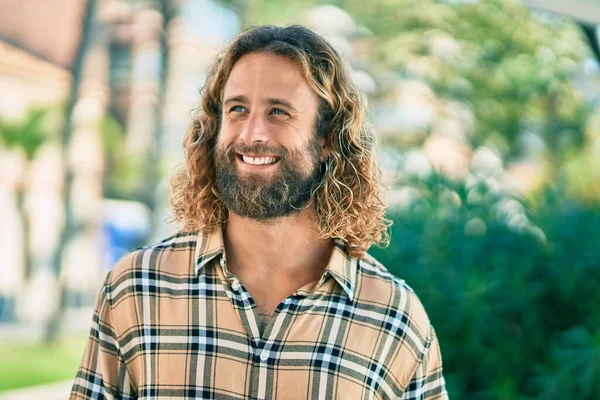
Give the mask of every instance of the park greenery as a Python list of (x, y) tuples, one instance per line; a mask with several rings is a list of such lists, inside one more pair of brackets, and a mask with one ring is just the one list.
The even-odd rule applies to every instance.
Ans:
[[(393, 212), (392, 241), (389, 248), (371, 251), (391, 272), (405, 280), (421, 298), (436, 329), (441, 345), (447, 384), (452, 399), (596, 399), (600, 394), (600, 295), (597, 289), (600, 278), (600, 207), (581, 203), (568, 198), (558, 189), (549, 189), (537, 195), (535, 204), (504, 198), (490, 193), (485, 185), (469, 189), (438, 176), (419, 183), (425, 188), (422, 197), (404, 210)], [(473, 202), (468, 195), (473, 189), (482, 194), (479, 201)], [(479, 224), (472, 224), (474, 214)]]
[[(371, 75), (378, 86), (369, 99), (374, 111), (388, 102), (395, 83), (413, 79), (430, 88), (437, 109), (467, 110), (461, 141), (472, 150), (489, 148), (501, 159), (501, 172), (471, 168), (463, 178), (449, 177), (434, 169), (426, 174), (410, 174), (399, 162), (391, 190), (408, 198), (389, 209), (393, 222), (390, 247), (371, 249), (373, 255), (414, 289), (426, 308), (439, 337), (450, 399), (600, 399), (600, 252), (600, 117), (593, 114), (597, 99), (576, 87), (575, 78), (589, 52), (577, 26), (564, 18), (533, 13), (516, 0), (335, 0), (326, 2), (347, 12), (357, 28), (349, 40), (360, 41), (362, 52), (351, 64)], [(101, 126), (109, 162), (105, 187), (110, 196), (136, 200), (143, 162), (127, 160), (122, 151), (122, 127), (108, 117)], [(281, 0), (220, 0), (239, 14), (243, 25), (306, 23), (305, 16), (325, 2), (310, 0), (287, 1)], [(34, 111), (22, 125), (0, 123), (0, 143), (6, 147), (21, 146), (30, 158), (40, 146), (43, 111)], [(379, 139), (388, 151), (401, 155), (421, 149), (437, 128), (432, 124), (415, 128), (399, 124)], [(500, 174), (517, 163), (541, 164), (544, 173), (539, 183), (526, 194), (500, 190)]]
[(8, 391), (26, 387), (53, 383), (59, 381), (71, 380), (76, 374), (78, 366), (85, 348), (86, 340), (85, 335), (76, 335), (70, 334), (63, 337), (55, 343), (50, 344), (44, 343), (32, 343), (26, 340), (15, 339), (14, 341), (6, 341), (0, 348), (0, 392)]

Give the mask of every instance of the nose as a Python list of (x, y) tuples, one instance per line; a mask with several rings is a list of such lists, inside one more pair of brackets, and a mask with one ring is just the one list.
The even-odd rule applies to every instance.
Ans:
[(243, 142), (247, 144), (260, 143), (266, 143), (268, 140), (268, 135), (265, 117), (259, 113), (251, 112), (245, 122), (240, 134), (240, 138)]

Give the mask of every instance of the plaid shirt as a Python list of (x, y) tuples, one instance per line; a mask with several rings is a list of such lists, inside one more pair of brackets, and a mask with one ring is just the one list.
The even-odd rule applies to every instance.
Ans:
[(218, 399), (447, 399), (437, 338), (422, 305), (411, 289), (368, 255), (360, 259), (349, 258), (341, 242), (336, 242), (328, 265), (320, 281), (304, 286), (280, 303), (261, 335), (256, 305), (248, 292), (227, 269), (221, 228), (210, 234), (180, 233), (157, 244), (134, 251), (123, 257), (108, 275), (97, 300), (88, 344), (72, 389), (71, 399), (193, 398)]

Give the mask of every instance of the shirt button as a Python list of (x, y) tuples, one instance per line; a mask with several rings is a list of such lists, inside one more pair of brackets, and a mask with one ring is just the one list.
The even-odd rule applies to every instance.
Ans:
[(265, 350), (263, 350), (260, 354), (260, 359), (264, 362), (266, 362), (268, 360), (269, 356), (269, 351)]
[(234, 280), (231, 286), (232, 290), (236, 292), (238, 292), (240, 288), (240, 285), (238, 281), (236, 280)]

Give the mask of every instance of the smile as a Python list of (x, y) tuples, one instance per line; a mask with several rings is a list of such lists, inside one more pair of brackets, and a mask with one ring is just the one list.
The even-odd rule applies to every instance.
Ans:
[(260, 157), (254, 157), (238, 154), (237, 154), (239, 159), (246, 164), (254, 165), (256, 166), (267, 165), (271, 165), (276, 163), (279, 159), (279, 158), (274, 156)]

